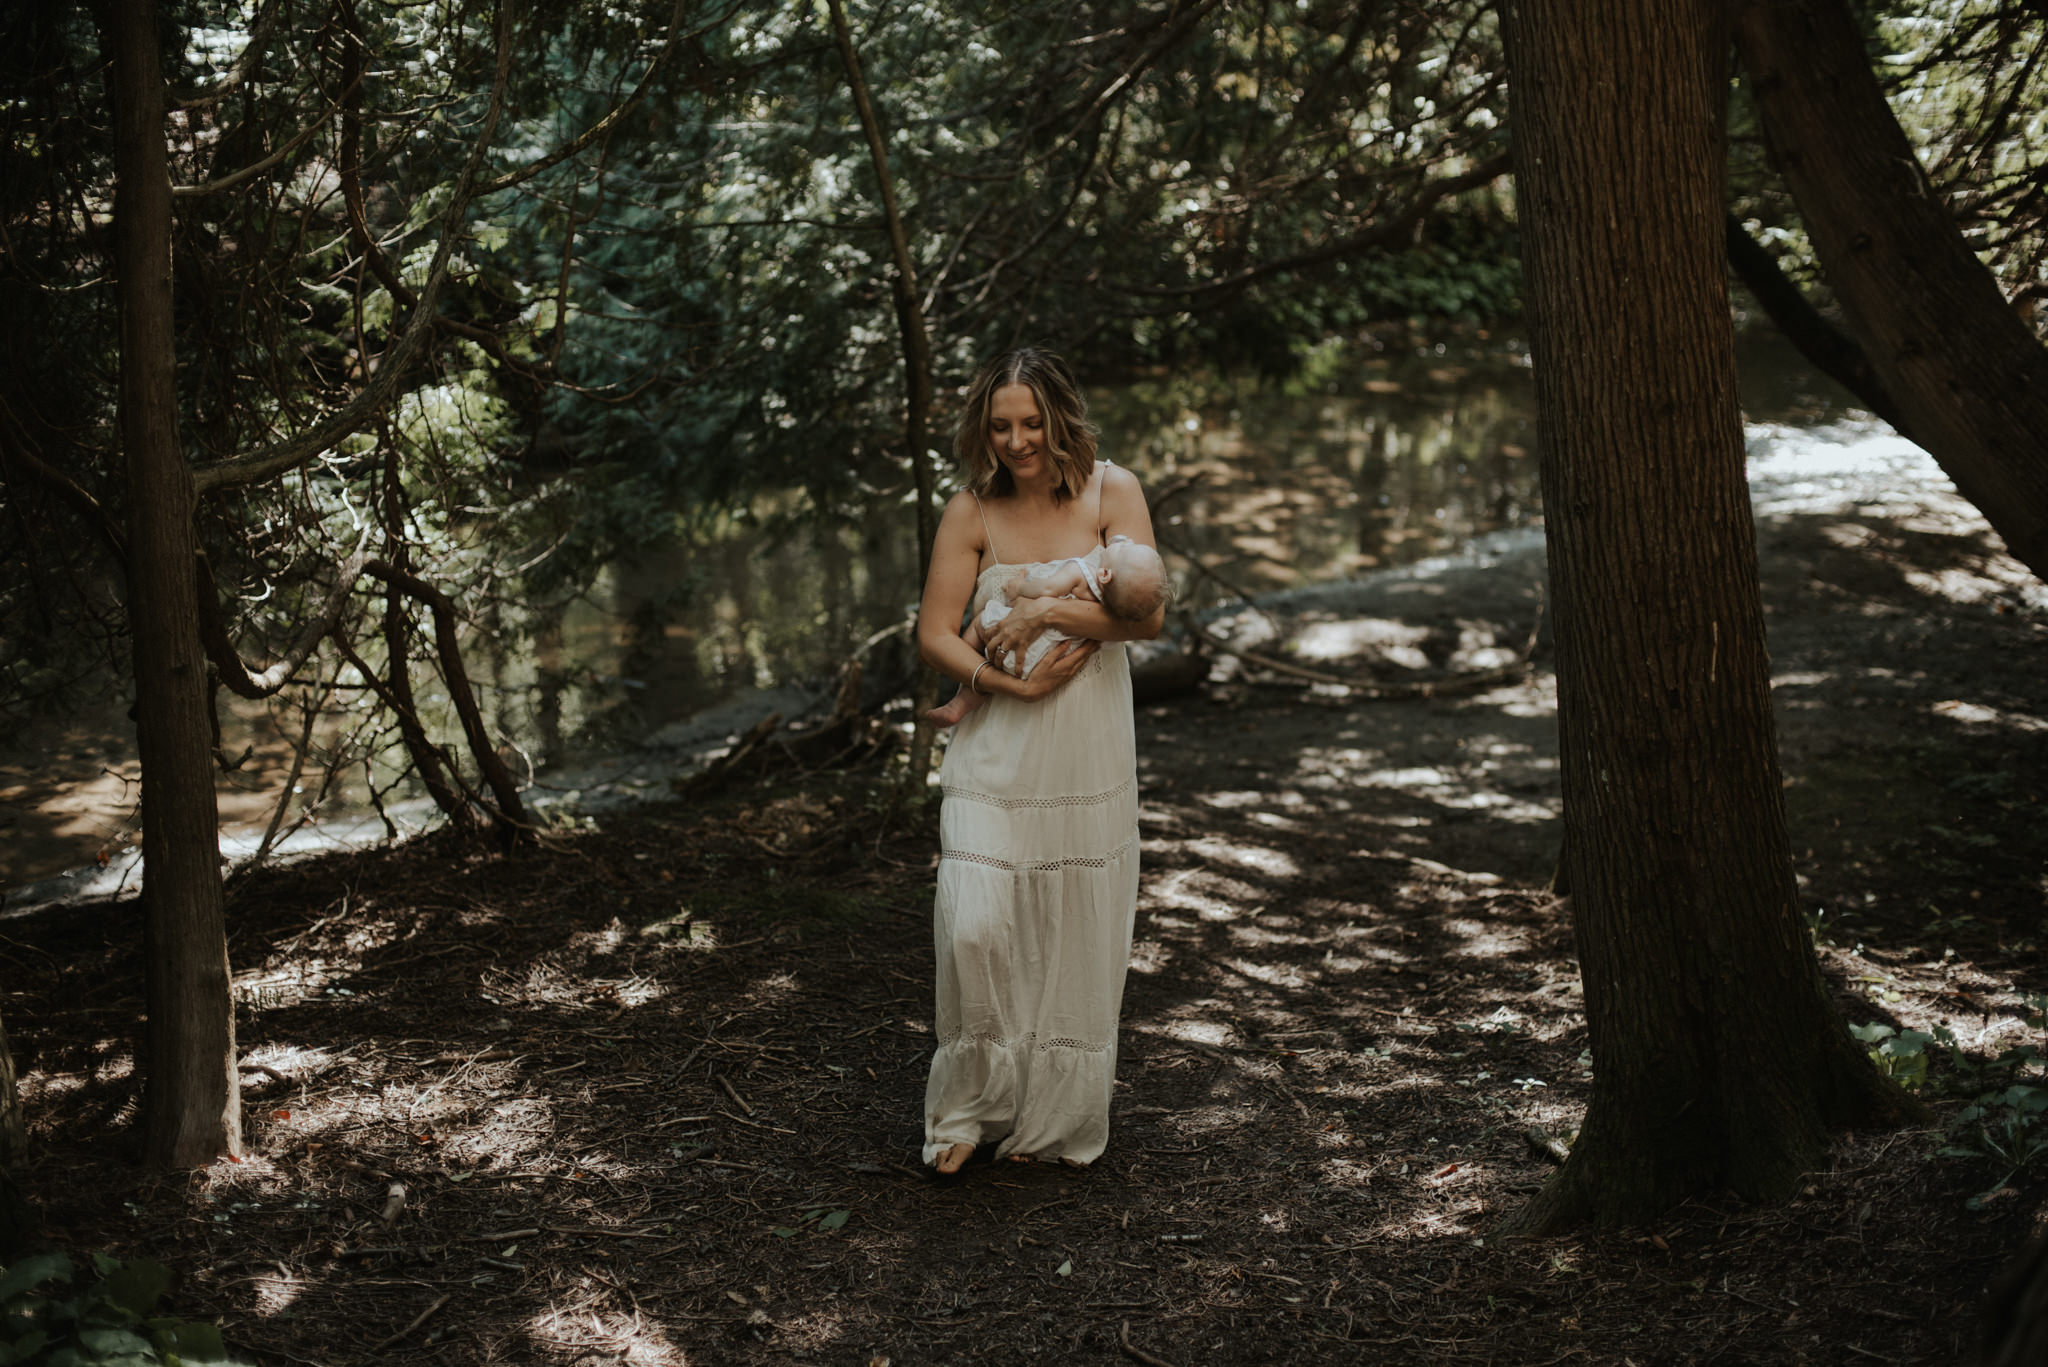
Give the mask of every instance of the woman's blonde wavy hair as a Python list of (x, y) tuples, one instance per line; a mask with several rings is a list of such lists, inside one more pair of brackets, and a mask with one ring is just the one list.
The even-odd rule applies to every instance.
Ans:
[(1057, 502), (1077, 496), (1092, 478), (1098, 447), (1097, 430), (1087, 419), (1085, 402), (1067, 362), (1049, 351), (1025, 346), (1002, 354), (983, 367), (970, 384), (955, 436), (955, 453), (969, 475), (970, 486), (978, 496), (1003, 497), (1014, 492), (1014, 478), (998, 457), (990, 431), (993, 394), (1000, 388), (1021, 384), (1032, 390), (1044, 422), (1045, 450), (1059, 477), (1053, 493)]

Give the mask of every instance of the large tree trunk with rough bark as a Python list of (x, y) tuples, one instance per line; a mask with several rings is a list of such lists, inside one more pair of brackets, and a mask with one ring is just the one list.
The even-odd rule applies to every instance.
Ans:
[(1781, 801), (1752, 520), (1745, 480), (1723, 241), (1725, 29), (1716, 0), (1620, 0), (1587, 6), (1513, 0), (1503, 6), (1514, 101), (1512, 130), (1536, 384), (1557, 653), (1560, 747), (1574, 914), (1596, 1078), (1588, 1115), (1568, 1163), (1514, 1223), (1523, 1232), (1644, 1220), (1695, 1193), (1728, 1187), (1749, 1198), (1780, 1197), (1822, 1157), (1829, 1127), (1894, 1115), (1904, 1104), (1849, 1036), (1828, 997), (1799, 915)]
[(2048, 579), (2048, 354), (1965, 242), (1948, 207), (1933, 190), (1874, 78), (1862, 38), (1843, 0), (1754, 0), (1737, 8), (1736, 38), (1774, 160), (1792, 191), (1825, 276), (1864, 352), (1911, 432), (2025, 564)]
[(171, 281), (171, 198), (166, 159), (156, 5), (149, 0), (120, 0), (110, 9), (117, 190), (115, 213), (120, 320), (120, 428), (128, 474), (128, 617), (132, 636), (142, 803), (147, 994), (145, 1159), (155, 1167), (194, 1167), (241, 1150), (239, 1102), (212, 767), (212, 690), (199, 632), (193, 482), (178, 439)]

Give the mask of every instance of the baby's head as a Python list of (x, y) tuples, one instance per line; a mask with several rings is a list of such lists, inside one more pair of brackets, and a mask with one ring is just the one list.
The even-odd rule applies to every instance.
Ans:
[(1104, 550), (1097, 594), (1104, 607), (1115, 617), (1125, 620), (1141, 620), (1147, 618), (1165, 602), (1168, 589), (1163, 563), (1157, 552), (1124, 536), (1111, 537)]

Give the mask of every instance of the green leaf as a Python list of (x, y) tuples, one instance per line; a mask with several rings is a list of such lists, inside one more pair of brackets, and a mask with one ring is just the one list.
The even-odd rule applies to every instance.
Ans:
[(171, 1273), (167, 1268), (151, 1259), (139, 1258), (125, 1263), (105, 1278), (100, 1289), (105, 1299), (139, 1317), (148, 1314), (171, 1284)]
[(103, 1357), (121, 1354), (151, 1354), (151, 1344), (130, 1330), (114, 1328), (81, 1329), (77, 1339), (83, 1348)]
[(771, 1232), (777, 1237), (786, 1238), (794, 1237), (799, 1231), (798, 1229), (785, 1226), (773, 1228)]
[(73, 1266), (69, 1258), (61, 1253), (48, 1253), (31, 1257), (16, 1263), (0, 1275), (0, 1304), (8, 1303), (30, 1290), (50, 1281), (72, 1281)]
[(154, 1335), (158, 1349), (168, 1356), (174, 1356), (188, 1364), (220, 1363), (228, 1360), (220, 1329), (216, 1324), (179, 1321), (157, 1331)]
[(1056, 1274), (1063, 1277), (1070, 1276), (1073, 1270), (1072, 1260), (1070, 1259), (1063, 1262), (1056, 1270)]
[(823, 1231), (829, 1231), (836, 1230), (844, 1226), (850, 1218), (851, 1211), (842, 1209), (832, 1211), (822, 1217), (818, 1224), (818, 1228)]
[(0, 1343), (0, 1367), (10, 1367), (14, 1364), (31, 1362), (48, 1341), (49, 1335), (41, 1329), (31, 1329), (10, 1344)]

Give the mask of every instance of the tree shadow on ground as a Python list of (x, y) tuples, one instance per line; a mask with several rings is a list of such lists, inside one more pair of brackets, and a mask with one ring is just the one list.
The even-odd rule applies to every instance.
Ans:
[[(1849, 1136), (1793, 1202), (1770, 1210), (1702, 1200), (1646, 1228), (1494, 1245), (1487, 1233), (1546, 1176), (1523, 1132), (1572, 1133), (1590, 1089), (1565, 910), (1541, 892), (1558, 830), (1550, 680), (1542, 676), (1471, 698), (1358, 705), (1251, 687), (1143, 714), (1145, 865), (1110, 1152), (1090, 1170), (986, 1164), (941, 1187), (916, 1167), (930, 1030), (932, 814), (882, 839), (866, 775), (816, 775), (690, 808), (645, 809), (508, 857), (477, 856), (443, 839), (259, 872), (236, 890), (230, 909), (249, 1085), (249, 1159), (159, 1181), (137, 1176), (132, 1057), (142, 995), (134, 903), (41, 914), (8, 924), (9, 1004), (38, 1154), (24, 1173), (55, 1243), (161, 1257), (185, 1274), (178, 1309), (224, 1317), (232, 1340), (262, 1362), (719, 1363), (1117, 1359), (1124, 1343), (1165, 1362), (1937, 1362), (1959, 1360), (1977, 1287), (2019, 1238), (2041, 1194), (2031, 1183), (1974, 1213), (1963, 1206), (1987, 1174), (1932, 1159), (1928, 1134)], [(2021, 873), (1976, 879), (1970, 954), (1943, 958), (1907, 914), (1932, 866), (1919, 788), (1862, 817), (1870, 777), (1821, 782), (1822, 767), (1910, 753), (1954, 775), (1998, 775), (2030, 762), (2048, 685), (1982, 659), (2035, 640), (2036, 620), (1930, 596), (1905, 570), (1834, 564), (1838, 520), (1768, 527), (1781, 566), (1856, 589), (1824, 611), (1770, 583), (1794, 832), (1815, 904), (1860, 907), (1872, 936), (1823, 948), (1831, 978), (1896, 1024), (1975, 1015), (1990, 1042), (2014, 1018), (2017, 927), (2040, 925)], [(1955, 831), (2023, 831), (2026, 794), (1986, 780), (1937, 786)], [(1857, 621), (1887, 630), (1884, 690), (1851, 673)]]

